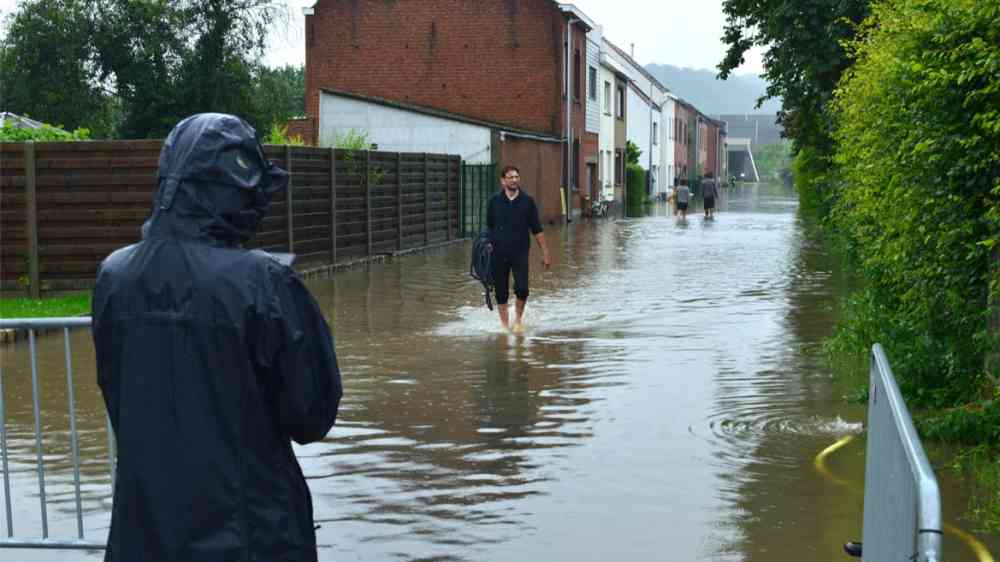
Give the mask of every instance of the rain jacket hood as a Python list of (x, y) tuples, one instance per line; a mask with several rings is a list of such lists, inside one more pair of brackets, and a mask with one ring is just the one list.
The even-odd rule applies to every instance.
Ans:
[(166, 140), (160, 157), (159, 186), (141, 242), (115, 251), (101, 263), (93, 295), (92, 313), (98, 380), (117, 443), (117, 470), (106, 562), (317, 562), (313, 508), (310, 493), (290, 440), (305, 444), (322, 439), (334, 424), (343, 391), (331, 334), (320, 308), (292, 269), (264, 251), (242, 249), (266, 213), (269, 197), (285, 186), (285, 173), (267, 161), (251, 127), (230, 115), (203, 114), (181, 121)]
[(165, 140), (159, 161), (158, 188), (154, 200), (153, 214), (143, 227), (143, 239), (151, 236), (182, 237), (227, 245), (243, 244), (250, 239), (266, 214), (272, 195), (287, 186), (287, 173), (267, 160), (252, 128), (240, 118), (227, 114), (206, 113), (192, 116), (179, 123)]

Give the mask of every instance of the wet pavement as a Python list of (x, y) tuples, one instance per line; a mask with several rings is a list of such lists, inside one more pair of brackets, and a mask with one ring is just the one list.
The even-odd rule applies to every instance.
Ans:
[[(468, 277), (468, 243), (350, 271), (309, 285), (333, 325), (346, 390), (339, 422), (324, 442), (296, 448), (314, 496), (321, 560), (574, 561), (586, 560), (755, 561), (848, 560), (840, 545), (861, 535), (864, 407), (843, 400), (852, 388), (834, 381), (821, 359), (821, 342), (834, 328), (838, 303), (851, 287), (838, 262), (803, 224), (791, 188), (760, 185), (730, 190), (713, 221), (694, 212), (681, 222), (662, 206), (642, 219), (582, 221), (547, 232), (556, 265), (546, 274), (534, 254), (525, 336), (502, 333), (497, 318), (483, 306), (480, 287)], [(37, 536), (40, 527), (26, 342), (2, 348), (17, 536)], [(39, 340), (51, 534), (75, 536), (72, 467), (66, 463), (65, 372), (61, 338), (45, 336)], [(96, 388), (88, 332), (72, 336), (83, 455), (85, 526), (88, 537), (104, 538), (110, 501), (102, 404)], [(968, 530), (963, 516), (969, 491), (945, 469), (938, 469), (947, 519)], [(97, 553), (0, 552), (0, 560), (96, 560)], [(946, 561), (977, 561), (967, 544), (946, 535)], [(826, 460), (827, 477), (814, 467), (816, 455), (845, 435), (855, 438)], [(975, 535), (994, 552), (1000, 552), (1000, 537)]]

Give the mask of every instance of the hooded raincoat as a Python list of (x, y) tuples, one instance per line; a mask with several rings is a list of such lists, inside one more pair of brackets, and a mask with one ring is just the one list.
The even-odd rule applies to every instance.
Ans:
[(319, 307), (292, 269), (263, 251), (242, 249), (264, 216), (271, 195), (285, 186), (287, 174), (267, 161), (251, 127), (234, 115), (198, 114), (179, 123), (165, 141), (159, 161), (159, 184), (152, 214), (142, 228), (142, 241), (112, 253), (101, 265), (93, 297), (93, 328), (99, 383), (116, 436), (118, 457), (112, 520), (105, 560), (116, 562), (316, 562), (317, 558), (310, 493), (289, 439), (303, 444), (322, 439), (334, 424), (342, 391), (332, 337)]

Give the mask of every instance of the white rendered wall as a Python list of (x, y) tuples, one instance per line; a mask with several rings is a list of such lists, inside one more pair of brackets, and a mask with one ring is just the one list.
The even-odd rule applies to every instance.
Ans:
[[(599, 91), (600, 115), (599, 151), (603, 159), (600, 167), (601, 181), (604, 197), (611, 200), (614, 196), (614, 171), (615, 127), (614, 106), (615, 74), (605, 66), (601, 64), (599, 77), (600, 85)], [(610, 98), (607, 112), (605, 112), (605, 92), (604, 85), (606, 81), (610, 86)]]
[[(587, 33), (587, 46), (586, 61), (587, 69), (584, 76), (584, 81), (588, 89), (586, 103), (586, 132), (600, 134), (600, 115), (602, 110), (601, 101), (603, 85), (601, 78), (600, 51), (602, 40), (602, 29), (598, 27)], [(597, 73), (596, 99), (591, 99), (589, 95), (589, 77), (591, 68), (596, 69)]]
[(639, 162), (640, 166), (645, 169), (649, 168), (648, 160), (650, 153), (650, 126), (651, 106), (635, 92), (634, 88), (629, 86), (627, 96), (627, 114), (626, 133), (627, 139), (637, 146), (641, 151)]
[(332, 147), (337, 137), (351, 130), (367, 132), (370, 142), (377, 144), (379, 151), (406, 152), (424, 152), (442, 154), (458, 154), (468, 163), (491, 163), (491, 130), (487, 127), (448, 119), (332, 94), (321, 91), (319, 125), (319, 147)]
[(664, 186), (673, 186), (676, 174), (675, 165), (675, 135), (674, 131), (676, 112), (676, 101), (669, 96), (664, 102), (661, 108), (661, 129), (660, 133), (661, 139), (661, 174)]

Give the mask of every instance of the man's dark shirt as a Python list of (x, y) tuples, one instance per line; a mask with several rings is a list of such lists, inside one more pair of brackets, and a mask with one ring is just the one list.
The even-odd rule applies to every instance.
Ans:
[(487, 207), (487, 223), (494, 246), (495, 253), (510, 256), (515, 256), (529, 253), (530, 247), (530, 235), (535, 235), (543, 231), (539, 218), (538, 210), (533, 198), (522, 190), (515, 199), (510, 200), (502, 189), (489, 199)]

